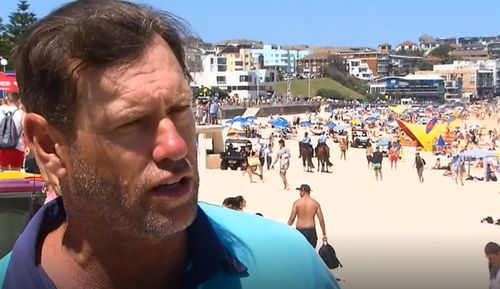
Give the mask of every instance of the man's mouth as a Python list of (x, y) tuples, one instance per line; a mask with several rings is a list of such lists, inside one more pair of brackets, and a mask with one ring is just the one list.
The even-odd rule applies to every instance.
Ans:
[(169, 180), (150, 190), (149, 193), (150, 193), (156, 196), (165, 197), (180, 197), (187, 194), (191, 191), (192, 187), (192, 179), (188, 177), (184, 177), (179, 179), (173, 179)]

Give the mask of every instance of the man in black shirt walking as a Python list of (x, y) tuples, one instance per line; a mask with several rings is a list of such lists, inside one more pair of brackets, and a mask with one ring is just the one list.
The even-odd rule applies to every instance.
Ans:
[(384, 179), (383, 178), (382, 173), (382, 165), (383, 155), (381, 151), (380, 153), (380, 148), (381, 147), (377, 146), (375, 152), (373, 152), (372, 159), (373, 168), (375, 173), (376, 180), (378, 181), (380, 176), (380, 180)]

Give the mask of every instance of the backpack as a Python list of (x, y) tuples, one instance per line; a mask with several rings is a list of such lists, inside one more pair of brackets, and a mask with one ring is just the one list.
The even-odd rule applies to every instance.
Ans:
[(321, 247), (320, 246), (319, 253), (320, 257), (321, 257), (329, 269), (335, 269), (339, 267), (339, 266), (343, 268), (342, 264), (341, 263), (337, 257), (334, 249), (331, 245), (326, 242), (325, 241)]
[(14, 114), (19, 110), (17, 109), (12, 112), (4, 112), (4, 117), (0, 123), (0, 148), (7, 149), (16, 147), (18, 143), (20, 135), (20, 132), (18, 132), (13, 118)]

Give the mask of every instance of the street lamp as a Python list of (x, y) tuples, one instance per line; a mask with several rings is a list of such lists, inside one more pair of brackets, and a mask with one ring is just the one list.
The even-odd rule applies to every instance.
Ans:
[(3, 72), (5, 72), (5, 67), (6, 67), (8, 63), (7, 59), (4, 58), (0, 56), (0, 66), (1, 64), (3, 68)]

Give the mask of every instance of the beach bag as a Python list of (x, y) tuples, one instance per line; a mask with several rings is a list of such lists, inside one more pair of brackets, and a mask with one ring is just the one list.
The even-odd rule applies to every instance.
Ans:
[(0, 142), (0, 148), (7, 149), (16, 147), (18, 143), (20, 134), (17, 130), (13, 117), (17, 110), (17, 109), (12, 112), (4, 112), (4, 117), (0, 123), (0, 131), (1, 135)]
[(343, 268), (343, 267), (336, 255), (336, 253), (333, 247), (325, 241), (319, 250), (319, 254), (322, 259), (325, 263), (329, 269), (335, 269), (339, 267), (339, 266)]
[(260, 165), (260, 161), (258, 157), (248, 157), (248, 165), (251, 166), (258, 166)]

